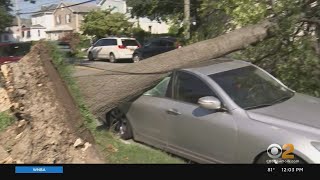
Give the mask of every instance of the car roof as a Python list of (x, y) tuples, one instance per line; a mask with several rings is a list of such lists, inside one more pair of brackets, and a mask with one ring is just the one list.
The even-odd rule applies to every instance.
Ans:
[(183, 70), (200, 73), (205, 75), (209, 75), (218, 73), (231, 70), (236, 69), (243, 67), (249, 66), (252, 64), (250, 63), (245, 61), (232, 59), (230, 58), (220, 58), (216, 59), (212, 59), (204, 62), (201, 62), (192, 66), (183, 69)]
[(126, 39), (135, 40), (135, 38), (129, 37), (108, 37), (106, 38), (100, 38), (103, 39)]

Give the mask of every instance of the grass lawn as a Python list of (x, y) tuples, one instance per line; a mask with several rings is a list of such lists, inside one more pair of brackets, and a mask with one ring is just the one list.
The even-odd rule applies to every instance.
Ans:
[(9, 114), (9, 113), (5, 111), (6, 112), (0, 112), (0, 131), (1, 131), (10, 125), (14, 122), (14, 117)]

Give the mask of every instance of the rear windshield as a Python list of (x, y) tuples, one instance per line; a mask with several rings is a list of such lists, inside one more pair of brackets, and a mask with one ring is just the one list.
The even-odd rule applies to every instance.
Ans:
[(138, 46), (139, 45), (137, 41), (135, 40), (124, 39), (126, 40), (122, 40), (122, 44), (125, 46)]
[(30, 49), (32, 44), (30, 43), (19, 43), (15, 44), (11, 44), (0, 46), (0, 57), (7, 57), (14, 56), (16, 57), (23, 56), (28, 53)]

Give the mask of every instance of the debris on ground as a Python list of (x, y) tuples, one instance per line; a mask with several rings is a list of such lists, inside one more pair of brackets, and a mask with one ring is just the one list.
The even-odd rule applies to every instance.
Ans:
[[(63, 81), (52, 64), (49, 51), (45, 45), (40, 42), (34, 46), (29, 54), (28, 54), (17, 63), (13, 63), (2, 65), (0, 74), (5, 90), (0, 86), (0, 111), (10, 109), (11, 113), (16, 117), (17, 121), (0, 133), (0, 163), (31, 163), (105, 163), (101, 159), (96, 149), (92, 135), (85, 127), (80, 113), (72, 97)], [(82, 143), (75, 143), (80, 139)], [(74, 145), (76, 145), (82, 148), (75, 148)]]

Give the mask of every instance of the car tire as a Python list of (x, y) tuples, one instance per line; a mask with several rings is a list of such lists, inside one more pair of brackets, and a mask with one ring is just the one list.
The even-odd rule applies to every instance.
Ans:
[(118, 108), (113, 108), (107, 115), (107, 126), (111, 132), (112, 132), (116, 135), (120, 136), (121, 139), (126, 140), (131, 139), (133, 138), (133, 134), (132, 127), (129, 121), (126, 117), (124, 113)]
[(110, 53), (109, 57), (109, 61), (112, 63), (116, 63), (117, 61), (115, 55), (112, 53)]
[[(268, 164), (267, 161), (272, 160), (268, 155), (267, 152), (265, 152), (261, 154), (257, 156), (257, 157), (254, 162), (256, 164)], [(297, 160), (300, 162), (295, 164), (306, 164), (308, 163), (301, 158), (296, 155), (295, 155), (294, 159), (289, 159), (292, 160), (297, 161)], [(273, 162), (275, 163), (268, 163), (271, 164), (281, 164), (279, 163)], [(286, 164), (292, 164), (290, 163), (283, 163)]]
[(139, 54), (134, 54), (132, 60), (133, 63), (136, 63), (142, 60), (142, 59)]
[(92, 53), (90, 52), (88, 55), (88, 60), (90, 61), (94, 61), (94, 58)]

